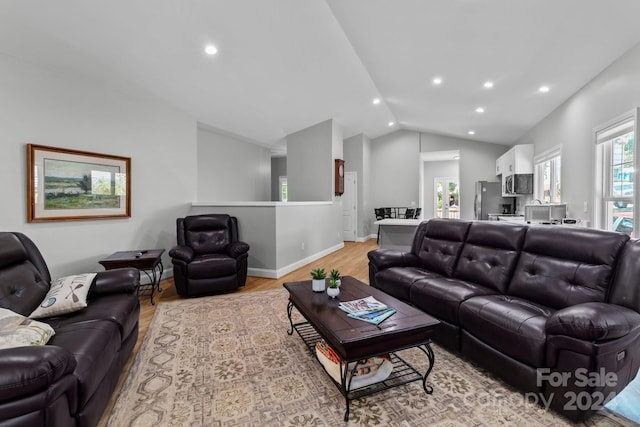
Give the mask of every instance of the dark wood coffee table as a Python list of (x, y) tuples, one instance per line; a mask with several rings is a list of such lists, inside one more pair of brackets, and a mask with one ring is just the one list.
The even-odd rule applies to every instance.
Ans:
[[(421, 380), (426, 393), (431, 394), (433, 390), (427, 383), (427, 378), (433, 368), (435, 357), (430, 345), (432, 333), (439, 323), (437, 319), (381, 291), (363, 283), (352, 277), (347, 276), (342, 278), (339, 297), (335, 299), (329, 298), (325, 292), (317, 293), (312, 291), (311, 281), (283, 283), (290, 295), (287, 310), (291, 327), (287, 334), (292, 335), (295, 330), (315, 356), (315, 344), (323, 338), (333, 348), (343, 362), (347, 364), (383, 354), (391, 353), (394, 368), (391, 374), (386, 380), (356, 390), (347, 390), (346, 371), (340, 383), (335, 382), (346, 400), (346, 410), (344, 419), (348, 422), (350, 401), (398, 386)], [(397, 310), (395, 314), (377, 325), (350, 317), (337, 306), (340, 301), (349, 301), (362, 298), (372, 296), (379, 301)], [(395, 352), (414, 347), (419, 348), (428, 356), (429, 366), (424, 376)], [(307, 321), (294, 324), (291, 315), (294, 306)]]

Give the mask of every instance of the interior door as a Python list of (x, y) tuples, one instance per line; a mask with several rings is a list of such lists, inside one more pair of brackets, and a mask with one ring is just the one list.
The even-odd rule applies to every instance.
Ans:
[(460, 207), (459, 186), (459, 182), (458, 178), (448, 177), (439, 177), (434, 179), (434, 217), (439, 218), (460, 218)]
[(342, 196), (343, 226), (343, 241), (355, 241), (357, 233), (357, 189), (356, 185), (357, 179), (357, 172), (345, 172), (344, 181), (344, 192)]

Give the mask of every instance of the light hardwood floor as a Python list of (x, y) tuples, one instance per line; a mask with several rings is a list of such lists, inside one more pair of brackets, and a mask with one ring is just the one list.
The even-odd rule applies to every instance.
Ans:
[[(343, 276), (352, 276), (368, 284), (368, 261), (366, 253), (379, 247), (374, 238), (362, 243), (346, 242), (343, 248), (308, 264), (288, 274), (277, 279), (272, 279), (249, 276), (245, 286), (239, 289), (239, 293), (260, 291), (281, 288), (284, 282), (310, 280), (309, 271), (315, 268), (324, 268), (328, 272), (332, 269), (338, 269)], [(140, 296), (141, 310), (139, 324), (139, 337), (133, 352), (120, 378), (119, 383), (100, 421), (99, 426), (105, 426), (122, 387), (126, 379), (153, 317), (157, 305), (151, 305), (149, 296)], [(154, 297), (156, 304), (181, 299), (177, 294), (171, 277), (161, 283), (162, 292)]]

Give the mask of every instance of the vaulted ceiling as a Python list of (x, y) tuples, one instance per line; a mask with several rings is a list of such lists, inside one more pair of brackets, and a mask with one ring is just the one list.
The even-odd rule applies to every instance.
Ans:
[[(372, 139), (396, 129), (418, 130), (495, 143), (511, 144), (640, 40), (640, 0), (164, 0), (7, 0), (0, 2), (0, 53), (58, 72), (70, 72), (95, 80), (142, 89), (182, 109), (205, 125), (269, 147), (281, 146), (286, 135), (331, 118), (343, 126), (345, 138), (362, 132)], [(206, 45), (216, 45), (218, 54), (208, 56), (204, 51)], [(443, 79), (439, 85), (432, 83), (435, 77)], [(540, 86), (547, 86), (548, 92), (539, 92)], [(490, 80), (492, 88), (483, 87)]]

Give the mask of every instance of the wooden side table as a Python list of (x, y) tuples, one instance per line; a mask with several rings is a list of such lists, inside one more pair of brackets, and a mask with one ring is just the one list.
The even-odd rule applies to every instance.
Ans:
[(163, 266), (161, 257), (165, 250), (163, 249), (152, 249), (148, 250), (136, 250), (115, 252), (106, 258), (98, 261), (106, 270), (129, 267), (135, 268), (146, 274), (150, 281), (148, 284), (141, 284), (138, 288), (138, 295), (150, 295), (151, 304), (154, 305), (153, 296), (155, 291), (161, 292), (160, 282), (163, 274)]

